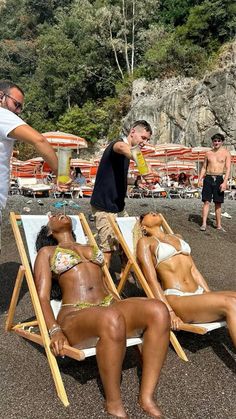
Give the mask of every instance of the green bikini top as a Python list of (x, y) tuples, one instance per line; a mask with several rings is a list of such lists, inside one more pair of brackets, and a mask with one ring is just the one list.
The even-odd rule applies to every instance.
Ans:
[(67, 271), (71, 269), (75, 266), (81, 263), (86, 263), (91, 262), (100, 266), (104, 265), (104, 256), (101, 250), (97, 246), (93, 246), (93, 253), (91, 259), (84, 259), (74, 251), (70, 249), (66, 249), (59, 246), (57, 246), (51, 260), (50, 266), (53, 273), (60, 275)]

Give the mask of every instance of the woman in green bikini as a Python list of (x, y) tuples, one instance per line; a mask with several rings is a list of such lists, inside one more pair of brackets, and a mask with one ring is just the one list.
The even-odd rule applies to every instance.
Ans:
[[(41, 229), (36, 242), (38, 253), (35, 264), (34, 275), (40, 301), (51, 339), (51, 349), (55, 355), (64, 356), (63, 348), (64, 344), (80, 347), (90, 346), (96, 342), (96, 353), (98, 366), (105, 393), (106, 400), (105, 404), (107, 412), (116, 417), (127, 418), (120, 394), (120, 382), (123, 362), (126, 346), (126, 337), (137, 335), (137, 331), (143, 331), (143, 368), (139, 399), (140, 406), (153, 417), (161, 418), (162, 414), (153, 397), (163, 363), (165, 359), (169, 341), (170, 322), (168, 312), (164, 304), (155, 299), (139, 298), (131, 298), (124, 300), (120, 300), (104, 285), (103, 272), (101, 268), (104, 261), (102, 252), (96, 247), (76, 243), (73, 236), (71, 218), (62, 214), (57, 214), (50, 217), (48, 224)], [(52, 275), (56, 277), (62, 293), (62, 306), (57, 318), (55, 318), (50, 305), (50, 296), (52, 285)]]

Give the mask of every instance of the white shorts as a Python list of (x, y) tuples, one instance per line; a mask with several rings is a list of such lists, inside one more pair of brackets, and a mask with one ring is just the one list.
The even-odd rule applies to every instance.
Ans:
[(204, 290), (201, 286), (197, 286), (199, 287), (194, 291), (196, 292), (184, 292), (177, 289), (167, 289), (164, 291), (164, 295), (169, 295), (184, 296), (188, 296), (199, 295), (203, 294)]

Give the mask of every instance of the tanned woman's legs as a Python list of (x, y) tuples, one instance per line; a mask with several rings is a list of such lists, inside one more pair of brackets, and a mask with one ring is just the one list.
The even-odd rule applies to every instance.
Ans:
[(168, 301), (177, 315), (185, 322), (210, 322), (225, 319), (227, 323), (228, 329), (234, 345), (236, 348), (236, 292), (229, 291), (211, 292), (193, 296), (183, 297), (171, 296), (167, 296)]
[(148, 413), (157, 418), (162, 416), (161, 412), (153, 398), (155, 389), (159, 380), (161, 369), (165, 360), (169, 343), (170, 321), (168, 311), (164, 304), (154, 299), (145, 299), (133, 298), (124, 300), (115, 304), (120, 312), (121, 310), (126, 320), (126, 329), (129, 336), (136, 329), (143, 329), (143, 348), (142, 352), (143, 362), (142, 377), (139, 398), (139, 402), (142, 408)]
[(116, 310), (112, 306), (108, 308), (103, 308), (99, 307), (86, 309), (69, 314), (63, 321), (61, 325), (71, 345), (78, 343), (85, 342), (92, 336), (99, 338), (96, 348), (96, 354), (98, 366), (106, 398), (105, 406), (108, 413), (116, 417), (124, 418), (128, 417), (125, 411), (121, 398), (120, 385), (122, 366), (126, 348), (126, 329), (125, 320), (122, 314)]
[(91, 308), (73, 312), (65, 317), (61, 325), (71, 345), (78, 343), (84, 342), (92, 336), (96, 336), (100, 338), (97, 344), (97, 360), (100, 373), (104, 388), (106, 399), (106, 408), (109, 413), (116, 417), (127, 418), (125, 410), (121, 399), (120, 388), (120, 383), (123, 359), (125, 352), (125, 344), (126, 336), (132, 336), (135, 331), (142, 329), (144, 341), (143, 346), (143, 371), (140, 391), (139, 396), (139, 402), (142, 408), (154, 417), (161, 417), (161, 412), (153, 399), (153, 394), (159, 379), (161, 369), (165, 359), (169, 342), (170, 321), (167, 309), (164, 304), (155, 299), (137, 298), (132, 298), (116, 302), (111, 306), (107, 308)]
[(102, 319), (104, 325), (100, 334), (100, 338), (96, 347), (96, 353), (98, 366), (106, 397), (106, 410), (111, 414), (117, 417), (124, 418), (128, 417), (125, 411), (121, 398), (120, 385), (122, 369), (122, 365), (125, 354), (126, 346), (126, 329), (125, 320), (122, 314), (118, 313), (114, 310), (109, 310), (109, 314), (106, 312), (106, 319)]

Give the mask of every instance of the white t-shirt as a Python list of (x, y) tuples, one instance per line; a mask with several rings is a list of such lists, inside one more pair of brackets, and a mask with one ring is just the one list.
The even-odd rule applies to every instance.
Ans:
[(8, 192), (9, 185), (10, 171), (10, 160), (12, 153), (14, 142), (15, 140), (7, 135), (13, 130), (19, 126), (26, 124), (24, 121), (12, 112), (4, 108), (0, 107), (0, 207), (4, 208), (6, 204)]

